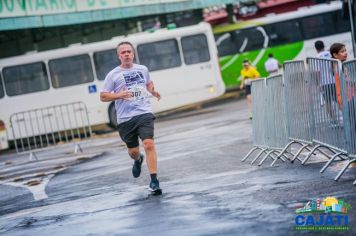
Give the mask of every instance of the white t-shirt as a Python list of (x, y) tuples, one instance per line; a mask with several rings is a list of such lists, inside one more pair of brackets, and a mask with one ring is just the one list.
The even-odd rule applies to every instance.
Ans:
[(265, 63), (265, 68), (267, 72), (271, 75), (272, 74), (277, 74), (279, 69), (279, 65), (278, 61), (274, 58), (269, 58)]
[[(322, 85), (335, 84), (335, 80), (334, 76), (332, 63), (328, 63), (324, 62), (319, 65), (320, 73), (320, 84)], [(319, 58), (323, 58), (330, 59), (331, 57), (331, 55), (329, 51), (324, 50), (324, 51), (319, 52), (318, 55)]]
[(146, 86), (150, 80), (149, 72), (146, 66), (135, 64), (133, 64), (133, 67), (128, 69), (122, 68), (118, 66), (108, 73), (104, 81), (104, 86), (101, 92), (114, 92), (116, 93), (123, 90), (127, 90), (132, 91), (133, 97), (128, 100), (120, 99), (115, 100), (115, 105), (117, 116), (117, 120), (118, 124), (127, 121), (133, 117), (139, 115), (147, 113), (152, 113), (151, 104), (148, 97), (148, 92)]
[(329, 51), (322, 51), (318, 53), (318, 57), (323, 58), (331, 58), (331, 55)]

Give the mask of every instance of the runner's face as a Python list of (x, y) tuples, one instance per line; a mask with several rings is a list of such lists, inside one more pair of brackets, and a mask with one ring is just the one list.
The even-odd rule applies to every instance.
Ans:
[(334, 54), (335, 58), (341, 61), (342, 62), (347, 60), (347, 52), (345, 47), (344, 47), (336, 54)]
[(134, 53), (132, 47), (128, 44), (122, 44), (124, 45), (120, 45), (117, 51), (119, 60), (120, 60), (123, 65), (127, 65), (132, 64), (134, 57)]

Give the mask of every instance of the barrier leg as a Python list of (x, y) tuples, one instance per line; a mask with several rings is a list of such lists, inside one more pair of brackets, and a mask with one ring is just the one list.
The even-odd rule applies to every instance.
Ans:
[[(325, 156), (330, 159), (330, 155), (323, 151), (324, 150), (319, 149), (318, 151)], [(329, 149), (327, 150), (329, 150), (334, 154), (338, 153), (337, 152), (333, 150), (328, 147), (325, 147)]]
[(271, 164), (270, 166), (273, 166), (280, 157), (282, 161), (282, 156), (278, 155)]
[(312, 155), (313, 155), (316, 150), (320, 147), (322, 146), (320, 145), (318, 145), (314, 147), (309, 153), (306, 157), (301, 163), (303, 165), (306, 163), (311, 156)]
[(250, 165), (254, 164), (255, 161), (261, 156), (264, 151), (265, 153), (267, 149), (261, 149), (261, 150), (257, 155), (251, 162), (250, 164), (252, 164)]
[(275, 166), (274, 165), (278, 159), (279, 159), (284, 162), (287, 161), (282, 157), (284, 156), (288, 161), (289, 159), (288, 155), (287, 157), (283, 152), (281, 156), (281, 154), (278, 154), (276, 158), (274, 158), (274, 160), (271, 164), (270, 166), (273, 167), (271, 166)]
[(38, 159), (36, 154), (34, 154), (36, 153), (31, 151), (29, 157), (29, 161), (37, 161)]
[(280, 158), (286, 151), (293, 143), (298, 143), (296, 141), (292, 141), (288, 143), (283, 149), (280, 153), (281, 154), (277, 155), (276, 159)]
[(80, 144), (77, 143), (75, 144), (74, 153), (83, 152), (83, 150), (80, 145)]
[[(284, 163), (286, 160), (290, 160), (289, 157), (284, 154), (281, 156), (280, 157), (280, 161), (281, 159)], [(286, 158), (285, 160), (283, 157), (283, 156)]]
[(339, 155), (343, 155), (345, 153), (340, 152), (338, 153), (337, 153), (333, 156), (329, 160), (323, 167), (320, 171), (320, 173), (323, 173), (329, 166)]
[(339, 179), (350, 165), (354, 162), (356, 162), (356, 159), (352, 159), (354, 160), (350, 160), (338, 174), (335, 178), (334, 180), (336, 181), (340, 180)]
[[(261, 166), (266, 159), (270, 156), (270, 154), (274, 152), (274, 150), (271, 150), (268, 152), (267, 153), (264, 157), (260, 162), (258, 165), (259, 166)], [(275, 159), (272, 157), (271, 157), (271, 158)]]
[(282, 150), (281, 153), (279, 153), (271, 164), (272, 167), (278, 159), (281, 159), (284, 163), (285, 161), (286, 160), (282, 157), (283, 155), (286, 159), (290, 160), (288, 156), (285, 155), (286, 151), (286, 149), (284, 150)]
[(302, 146), (293, 157), (291, 161), (291, 163), (295, 163), (293, 162), (297, 159), (301, 162), (302, 162), (301, 158), (300, 160), (298, 156), (299, 156), (301, 152), (309, 146), (309, 144), (305, 144), (303, 145)]
[(247, 154), (241, 161), (242, 162), (244, 162), (255, 150), (260, 149), (259, 147), (255, 147), (251, 149)]

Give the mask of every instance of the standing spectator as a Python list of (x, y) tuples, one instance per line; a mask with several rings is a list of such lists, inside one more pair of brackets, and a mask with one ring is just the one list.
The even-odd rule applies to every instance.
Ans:
[[(352, 132), (356, 133), (356, 96), (355, 98), (356, 92), (356, 81), (352, 78), (349, 77), (349, 74), (345, 67), (344, 69), (344, 77), (346, 81), (345, 92), (346, 94), (347, 104), (349, 112), (349, 116), (351, 128), (351, 132)], [(346, 61), (347, 59), (347, 51), (345, 45), (340, 43), (335, 43), (331, 45), (330, 50), (331, 57), (338, 60), (342, 63)], [(341, 89), (340, 79), (338, 71), (339, 71), (339, 67), (335, 66), (334, 70), (334, 74), (337, 76), (335, 77), (336, 83), (336, 88), (337, 100), (340, 107), (342, 106), (342, 102)], [(356, 148), (356, 146), (353, 147)]]
[(260, 73), (253, 67), (247, 59), (246, 58), (243, 62), (243, 70), (242, 68), (241, 73), (242, 80), (241, 82), (240, 89), (243, 89), (245, 86), (245, 91), (247, 98), (249, 114), (249, 119), (252, 119), (252, 106), (251, 87), (251, 80), (254, 79), (258, 78), (260, 77)]
[(340, 61), (341, 62), (345, 62), (347, 60), (347, 56), (348, 56), (346, 48), (344, 44), (339, 43), (335, 43), (330, 46), (330, 53), (331, 57)]
[[(322, 94), (322, 104), (325, 100), (325, 105), (327, 113), (329, 114), (331, 118), (333, 123), (336, 123), (336, 112), (332, 105), (334, 103), (332, 102), (337, 102), (336, 97), (336, 90), (334, 78), (327, 72), (327, 68), (320, 68), (320, 82)], [(329, 51), (325, 50), (325, 46), (323, 41), (319, 40), (317, 41), (316, 41), (314, 45), (317, 52), (317, 56), (321, 58), (331, 59), (331, 55)]]
[[(333, 59), (336, 59), (342, 63), (347, 60), (347, 51), (345, 45), (340, 43), (335, 43), (331, 45), (330, 49), (330, 53)], [(335, 86), (337, 102), (338, 102), (340, 108), (342, 106), (341, 99), (341, 88), (339, 75), (339, 71), (340, 67), (335, 65), (334, 71), (335, 79)]]
[(316, 41), (314, 45), (318, 55), (318, 57), (323, 58), (331, 58), (331, 55), (329, 51), (325, 50), (325, 46), (323, 41), (319, 40), (317, 41)]
[(269, 57), (267, 61), (265, 63), (265, 68), (269, 75), (270, 76), (275, 75), (279, 73), (279, 68), (281, 68), (281, 65), (279, 63), (274, 57), (272, 53), (271, 53), (267, 56)]

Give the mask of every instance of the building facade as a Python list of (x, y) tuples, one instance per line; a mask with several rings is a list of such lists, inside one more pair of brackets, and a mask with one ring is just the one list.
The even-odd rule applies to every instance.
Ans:
[(165, 27), (170, 24), (174, 24), (178, 27), (195, 24), (202, 20), (202, 10), (207, 7), (224, 4), (230, 5), (240, 1), (236, 0), (187, 0), (0, 0), (0, 58), (24, 54), (33, 51), (41, 51), (64, 47), (72, 44), (81, 43), (87, 43), (109, 39), (113, 37), (147, 30), (156, 28)]

